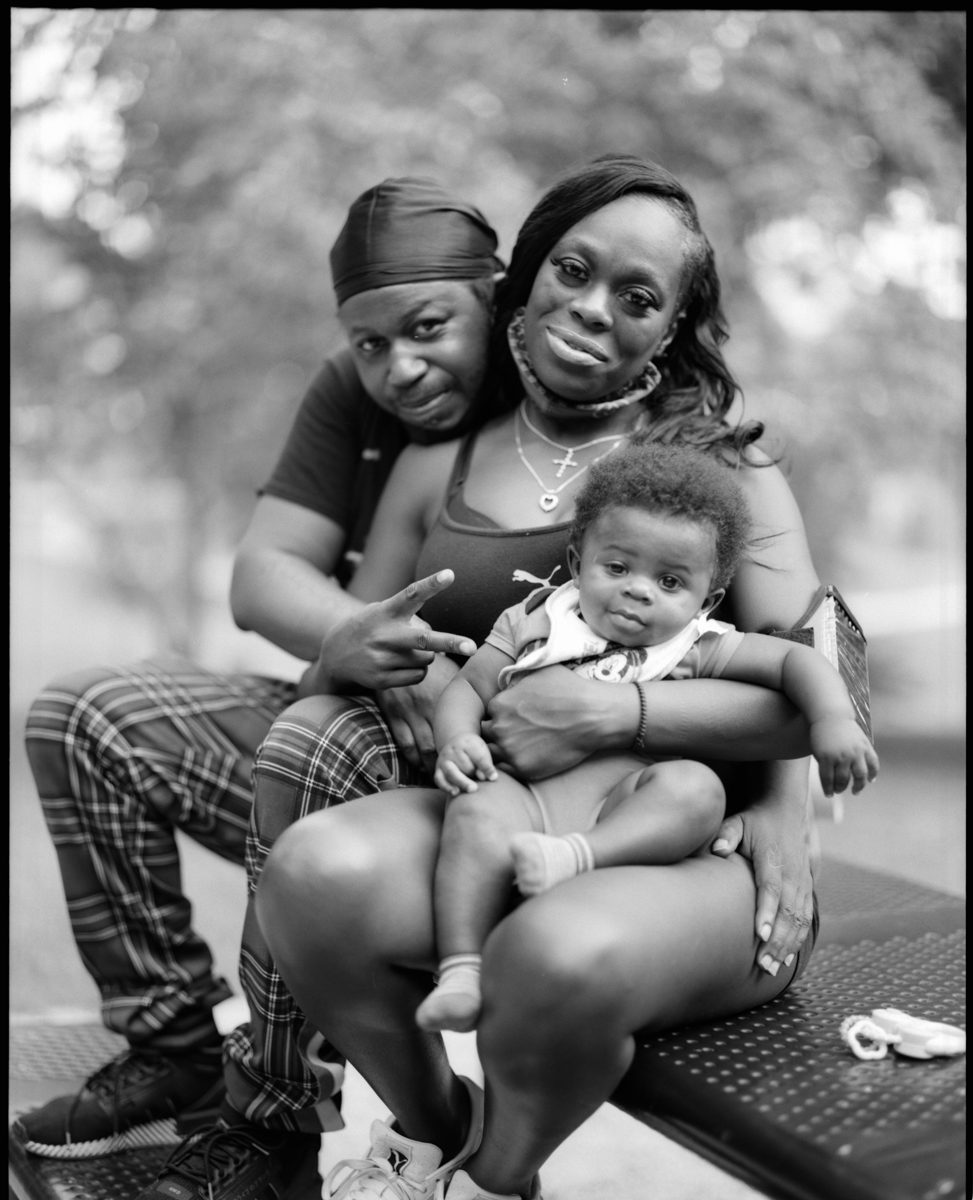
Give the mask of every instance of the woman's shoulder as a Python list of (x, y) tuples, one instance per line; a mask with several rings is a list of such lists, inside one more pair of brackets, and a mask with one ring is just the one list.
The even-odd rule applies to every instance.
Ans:
[(750, 496), (790, 493), (790, 487), (777, 459), (757, 444), (751, 444), (740, 458), (737, 476), (739, 483)]

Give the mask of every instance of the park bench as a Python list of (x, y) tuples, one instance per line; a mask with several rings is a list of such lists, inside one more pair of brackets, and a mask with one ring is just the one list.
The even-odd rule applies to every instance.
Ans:
[[(807, 972), (786, 996), (748, 1014), (640, 1041), (635, 1062), (613, 1099), (621, 1108), (769, 1196), (783, 1200), (957, 1200), (966, 1195), (964, 1082), (965, 1057), (915, 1061), (891, 1053), (880, 1061), (859, 1061), (838, 1034), (843, 1018), (885, 1006), (944, 1022), (965, 1024), (965, 902), (958, 897), (881, 873), (828, 859), (820, 871), (821, 934)], [(10, 1028), (10, 1115), (74, 1088), (118, 1049), (122, 1042), (98, 1026), (35, 1025)], [(28, 1156), (10, 1139), (10, 1200), (130, 1200), (156, 1173), (170, 1150), (164, 1146), (75, 1163)], [(645, 1200), (664, 1200), (646, 1179)], [(640, 1197), (605, 1197), (604, 1200), (644, 1200)]]
[(809, 968), (787, 995), (748, 1014), (640, 1041), (636, 1059), (613, 1100), (626, 1111), (769, 1196), (784, 1200), (958, 1200), (967, 1196), (965, 1156), (965, 1056), (917, 1061), (891, 1053), (877, 1061), (859, 1061), (839, 1036), (844, 1018), (885, 1007), (965, 1028), (965, 902), (961, 898), (882, 873), (826, 859), (817, 877), (822, 928)]

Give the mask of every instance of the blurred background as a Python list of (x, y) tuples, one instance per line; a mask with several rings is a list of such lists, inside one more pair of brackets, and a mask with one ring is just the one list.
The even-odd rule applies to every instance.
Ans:
[[(322, 358), (339, 345), (327, 255), (351, 199), (387, 175), (431, 174), (476, 202), (497, 226), (506, 258), (527, 210), (560, 172), (607, 149), (641, 153), (662, 162), (690, 187), (716, 251), (732, 333), (727, 356), (745, 391), (745, 415), (764, 419), (804, 513), (820, 577), (836, 583), (868, 634), (874, 728), (884, 773), (836, 824), (822, 815), (819, 832), (824, 851), (961, 893), (965, 892), (965, 12), (414, 9), (12, 9), (11, 455), (11, 1009), (16, 1013), (95, 1007), (94, 991), (75, 958), (56, 870), (22, 749), (23, 720), (32, 696), (58, 671), (178, 648), (213, 666), (298, 674), (296, 661), (234, 628), (226, 604), (231, 556), (303, 393)], [(187, 887), (224, 973), (233, 981), (244, 894), (242, 870), (187, 847)]]

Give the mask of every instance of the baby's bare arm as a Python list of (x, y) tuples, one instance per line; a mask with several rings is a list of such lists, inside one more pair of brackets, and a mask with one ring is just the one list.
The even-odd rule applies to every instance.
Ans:
[(857, 723), (853, 706), (845, 684), (838, 672), (823, 654), (803, 644), (759, 634), (747, 634), (724, 671), (723, 677), (775, 688), (783, 692), (802, 713), (807, 721), (812, 752), (818, 762), (824, 794), (844, 791), (850, 782), (856, 793), (877, 776), (879, 759), (867, 736)]
[(479, 732), (488, 702), (499, 689), (498, 676), (501, 669), (512, 661), (510, 656), (485, 643), (465, 664), (461, 671), (444, 690), (436, 709), (434, 727), (438, 755), (434, 778), (436, 785), (452, 795), (476, 789), (476, 781), (496, 778), (496, 770), (488, 747)]

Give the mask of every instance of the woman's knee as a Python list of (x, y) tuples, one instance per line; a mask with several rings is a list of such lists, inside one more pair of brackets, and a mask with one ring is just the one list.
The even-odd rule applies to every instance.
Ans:
[[(343, 937), (342, 921), (358, 909), (360, 897), (373, 888), (380, 867), (375, 847), (356, 833), (353, 823), (334, 819), (337, 814), (323, 813), (306, 818), (284, 830), (277, 839), (263, 866), (256, 894), (256, 912), (265, 935), (272, 946), (278, 929), (286, 929), (289, 935), (297, 935), (302, 927), (313, 926), (317, 937)], [(327, 914), (326, 920), (308, 922), (308, 914)]]
[(256, 915), (272, 953), (280, 961), (299, 965), (322, 953), (338, 955), (350, 970), (368, 962), (432, 960), (432, 879), (442, 814), (441, 795), (430, 788), (368, 798), (309, 816), (283, 832), (266, 860), (256, 891)]

